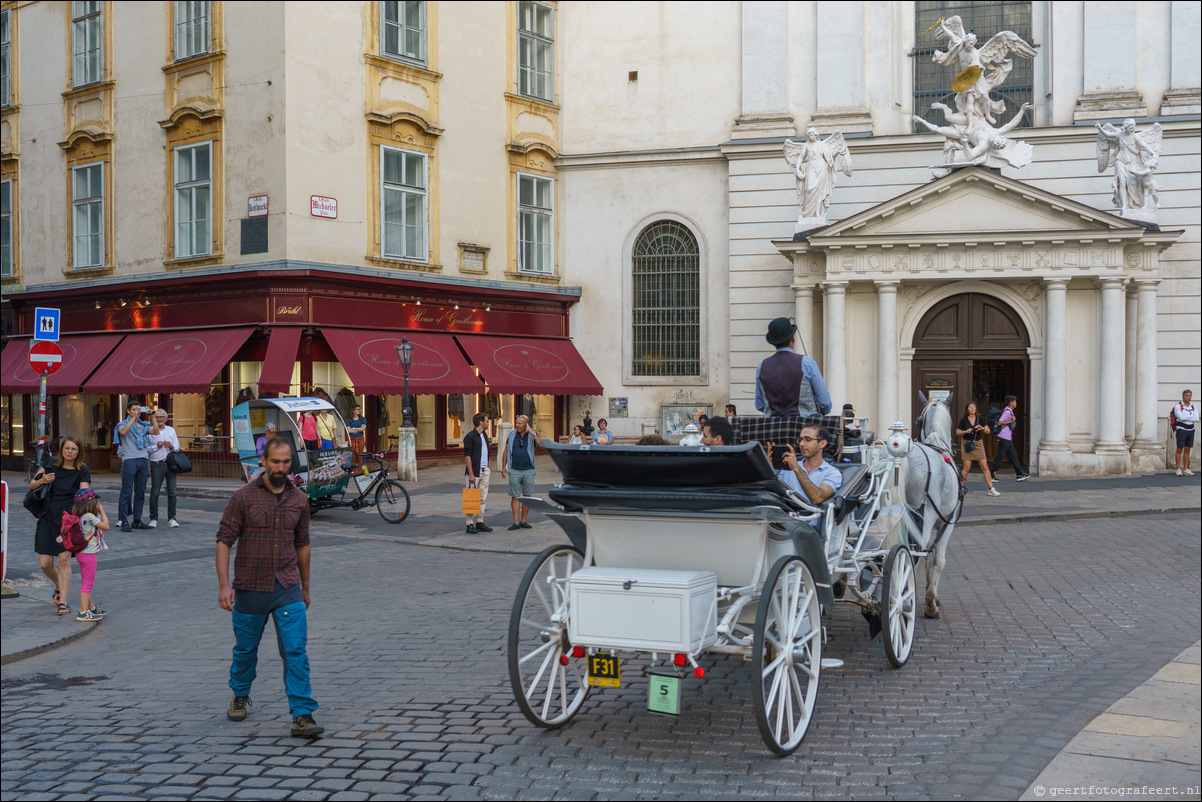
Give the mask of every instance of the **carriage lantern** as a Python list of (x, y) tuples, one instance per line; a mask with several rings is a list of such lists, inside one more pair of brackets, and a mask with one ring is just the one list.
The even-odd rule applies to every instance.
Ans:
[(409, 372), (412, 362), (413, 346), (408, 342), (407, 337), (403, 337), (400, 345), (396, 346), (397, 353), (403, 370), (404, 384), (404, 396), (402, 412), (403, 419), (402, 428), (412, 428), (411, 416), (412, 411), (409, 405), (408, 380)]

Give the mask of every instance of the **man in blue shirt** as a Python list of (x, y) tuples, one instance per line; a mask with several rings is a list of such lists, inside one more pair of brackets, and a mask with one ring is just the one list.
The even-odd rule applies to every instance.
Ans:
[(832, 408), (830, 395), (817, 364), (811, 357), (798, 354), (793, 348), (797, 326), (784, 317), (772, 320), (765, 339), (776, 348), (776, 353), (761, 362), (757, 369), (755, 407), (767, 417), (828, 415)]
[(816, 426), (806, 426), (802, 431), (799, 439), (802, 458), (800, 462), (791, 444), (783, 457), (786, 468), (778, 473), (778, 478), (813, 504), (818, 505), (832, 497), (842, 485), (842, 473), (834, 466), (824, 461), (823, 452), (829, 441), (830, 436), (823, 428)]
[(140, 416), (148, 410), (135, 398), (127, 402), (127, 414), (125, 419), (115, 427), (114, 439), (118, 444), (118, 455), (121, 459), (120, 475), (121, 481), (118, 509), (118, 515), (121, 531), (130, 533), (131, 529), (151, 529), (141, 520), (147, 483), (150, 474), (149, 459), (150, 445), (147, 435), (157, 435), (161, 432), (156, 423), (143, 421)]
[(527, 415), (519, 415), (515, 421), (515, 429), (509, 433), (502, 456), (502, 478), (508, 477), (508, 486), (514, 523), (507, 528), (511, 531), (522, 529), (533, 529), (526, 521), (530, 509), (519, 502), (517, 497), (530, 495), (534, 492), (535, 472), (534, 454), (536, 445), (541, 445), (541, 437), (530, 427)]

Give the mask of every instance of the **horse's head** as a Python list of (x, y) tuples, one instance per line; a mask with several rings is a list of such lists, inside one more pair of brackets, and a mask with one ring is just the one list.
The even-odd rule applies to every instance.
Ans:
[(951, 399), (951, 394), (945, 398), (936, 400), (929, 400), (921, 392), (918, 396), (923, 406), (916, 422), (915, 436), (921, 442), (946, 450), (951, 450), (951, 415), (948, 409)]

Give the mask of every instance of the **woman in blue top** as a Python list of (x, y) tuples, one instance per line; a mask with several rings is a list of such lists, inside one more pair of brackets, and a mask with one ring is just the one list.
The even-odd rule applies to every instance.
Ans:
[(354, 455), (353, 462), (357, 465), (364, 463), (363, 455), (366, 451), (366, 434), (367, 423), (362, 414), (362, 409), (361, 405), (354, 405), (351, 419), (346, 421), (347, 430), (349, 435), (351, 448)]

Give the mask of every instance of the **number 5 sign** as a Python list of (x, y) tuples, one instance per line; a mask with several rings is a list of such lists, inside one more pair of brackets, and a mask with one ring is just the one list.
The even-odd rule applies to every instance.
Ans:
[(35, 314), (33, 340), (56, 341), (60, 340), (60, 318), (61, 314), (59, 309), (41, 308), (35, 308)]

